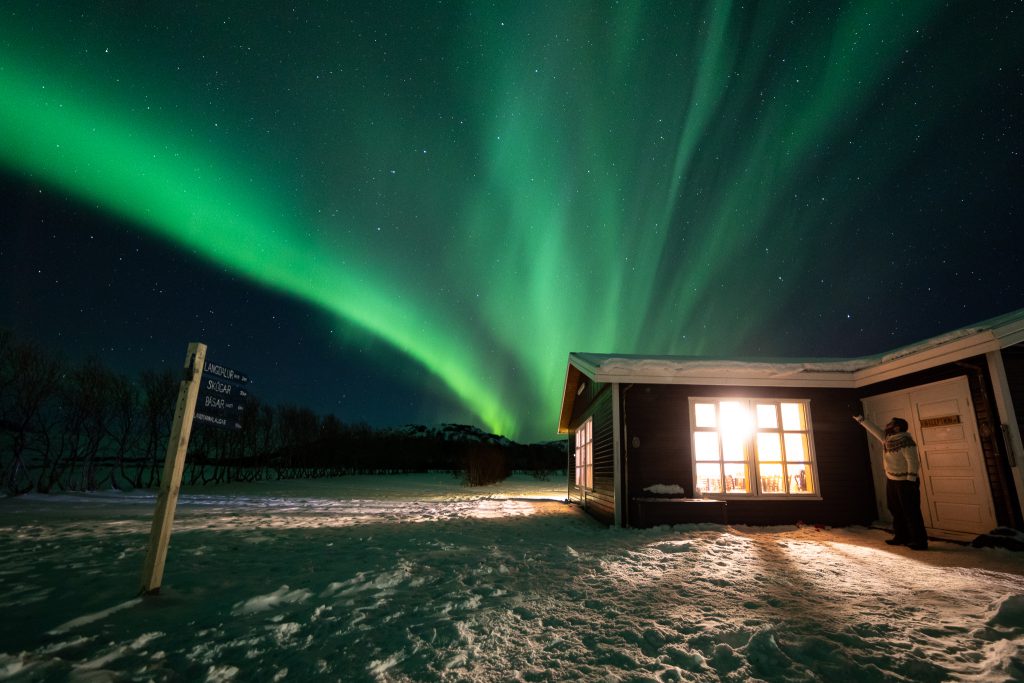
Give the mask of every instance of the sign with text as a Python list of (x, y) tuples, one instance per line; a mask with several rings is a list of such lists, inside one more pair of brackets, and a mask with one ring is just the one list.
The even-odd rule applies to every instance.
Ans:
[(198, 423), (207, 425), (223, 429), (236, 430), (241, 429), (242, 425), (237, 419), (232, 419), (228, 417), (216, 415), (212, 415), (201, 412), (197, 409), (194, 416), (194, 421)]
[(248, 395), (249, 378), (246, 374), (208, 360), (204, 365), (196, 407), (195, 422), (219, 428), (236, 430), (241, 428), (240, 422)]
[(208, 377), (204, 375), (202, 381), (200, 388), (201, 394), (215, 395), (222, 398), (240, 400), (244, 401), (248, 394), (246, 386), (214, 377)]
[(961, 424), (961, 420), (960, 415), (949, 415), (951, 416), (946, 416), (927, 418), (922, 418), (920, 421), (921, 428), (927, 428), (947, 426)]
[(215, 394), (200, 394), (197, 401), (197, 410), (205, 412), (215, 412), (223, 414), (240, 414), (244, 412), (245, 406), (244, 398), (238, 400), (219, 396)]
[(245, 374), (219, 364), (208, 361), (205, 361), (203, 372), (204, 379), (208, 376), (222, 379), (240, 384), (246, 384), (250, 381)]

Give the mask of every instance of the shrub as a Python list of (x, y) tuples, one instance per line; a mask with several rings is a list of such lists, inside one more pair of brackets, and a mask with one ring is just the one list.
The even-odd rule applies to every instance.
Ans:
[(464, 482), (470, 486), (481, 486), (495, 483), (505, 480), (511, 472), (506, 455), (501, 449), (478, 446), (469, 450), (465, 458)]

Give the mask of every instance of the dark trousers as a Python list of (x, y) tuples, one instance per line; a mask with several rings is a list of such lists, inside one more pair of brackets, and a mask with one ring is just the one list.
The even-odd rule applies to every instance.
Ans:
[(911, 544), (918, 543), (927, 544), (927, 536), (921, 510), (920, 487), (920, 480), (910, 481), (887, 479), (887, 486), (886, 491), (888, 507), (893, 517), (894, 538), (900, 542)]

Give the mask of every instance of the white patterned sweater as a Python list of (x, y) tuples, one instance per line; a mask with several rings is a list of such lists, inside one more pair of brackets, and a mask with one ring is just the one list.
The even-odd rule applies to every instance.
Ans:
[(919, 465), (919, 456), (915, 442), (908, 432), (900, 432), (886, 436), (883, 431), (875, 425), (860, 417), (857, 421), (870, 433), (883, 444), (883, 466), (887, 478), (894, 480), (916, 481), (918, 477)]

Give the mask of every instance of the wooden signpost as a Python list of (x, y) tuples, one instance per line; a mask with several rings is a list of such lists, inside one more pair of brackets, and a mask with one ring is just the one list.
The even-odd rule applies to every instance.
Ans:
[(166, 453), (164, 469), (152, 524), (149, 545), (143, 569), (141, 593), (146, 594), (156, 594), (160, 588), (167, 552), (193, 420), (207, 348), (203, 343), (190, 343), (186, 357), (184, 377), (180, 385), (171, 432)]
[[(191, 343), (188, 347), (184, 368), (184, 376), (180, 385), (171, 432), (166, 453), (162, 479), (151, 529), (150, 540), (143, 568), (141, 594), (157, 595), (161, 584), (179, 491), (193, 422), (229, 429), (241, 429), (240, 420), (247, 394), (248, 377), (232, 369), (206, 361), (207, 346), (201, 343)], [(205, 397), (203, 413), (198, 413), (196, 408), (201, 388)]]

